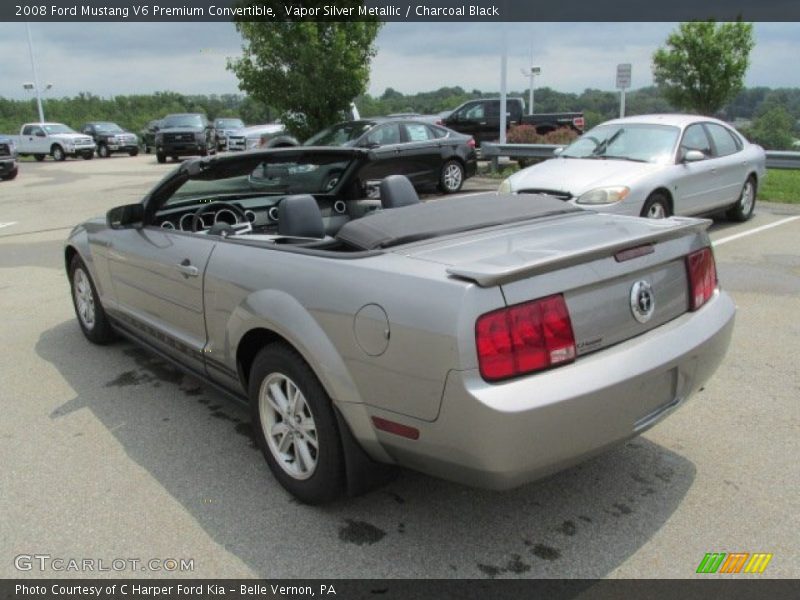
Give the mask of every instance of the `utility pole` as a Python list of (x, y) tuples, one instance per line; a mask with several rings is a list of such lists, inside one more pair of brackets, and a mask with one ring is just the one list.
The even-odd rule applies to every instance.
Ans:
[(38, 76), (33, 47), (30, 27), (30, 23), (26, 22), (27, 36), (31, 61), (34, 80), (34, 91), (36, 96), (39, 118), (40, 124), (45, 122)]
[(501, 71), (500, 94), (500, 126), (499, 139), (501, 144), (506, 144), (507, 112), (507, 60), (508, 48), (506, 30), (505, 26), (502, 27), (502, 38)]

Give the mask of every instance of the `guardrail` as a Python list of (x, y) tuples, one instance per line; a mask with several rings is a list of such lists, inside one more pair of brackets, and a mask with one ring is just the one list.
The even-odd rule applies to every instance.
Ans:
[[(498, 161), (499, 157), (520, 158), (534, 158), (543, 159), (552, 158), (554, 150), (564, 146), (556, 145), (534, 144), (514, 144), (482, 143), (481, 148), (482, 159), (490, 159), (492, 171), (496, 171), (498, 167)], [(777, 151), (767, 150), (766, 155), (766, 167), (773, 169), (800, 169), (800, 152), (790, 151)]]

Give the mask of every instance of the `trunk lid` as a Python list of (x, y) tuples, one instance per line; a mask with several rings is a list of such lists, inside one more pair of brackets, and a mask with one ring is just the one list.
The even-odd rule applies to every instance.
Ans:
[[(599, 215), (587, 212), (540, 220), (535, 223), (431, 242), (404, 248), (402, 254), (413, 258), (442, 264), (450, 276), (473, 282), (482, 287), (499, 286), (508, 306), (556, 294), (563, 294), (570, 314), (578, 356), (625, 340), (650, 330), (679, 316), (688, 310), (690, 296), (684, 256), (708, 243), (705, 231), (710, 221), (685, 218), (651, 220), (613, 215)], [(630, 255), (623, 253), (632, 249), (642, 249)]]

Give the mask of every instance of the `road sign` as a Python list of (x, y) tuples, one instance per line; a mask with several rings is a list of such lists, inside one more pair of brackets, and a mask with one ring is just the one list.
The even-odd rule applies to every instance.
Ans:
[(631, 77), (632, 67), (630, 63), (623, 64), (617, 64), (616, 87), (619, 89), (626, 89), (631, 87)]

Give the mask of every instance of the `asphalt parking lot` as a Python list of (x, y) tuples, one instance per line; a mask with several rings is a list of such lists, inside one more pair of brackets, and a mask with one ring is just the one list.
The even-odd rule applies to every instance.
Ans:
[[(692, 577), (705, 552), (768, 552), (774, 555), (763, 577), (800, 577), (800, 537), (800, 376), (800, 207), (759, 203), (754, 219), (742, 225), (719, 221), (711, 229), (722, 287), (732, 294), (739, 308), (732, 345), (722, 366), (700, 395), (648, 433), (590, 462), (510, 492), (498, 493), (466, 488), (410, 472), (370, 494), (318, 509), (297, 504), (274, 480), (251, 440), (246, 411), (130, 343), (101, 348), (86, 342), (75, 320), (63, 267), (62, 244), (72, 225), (115, 206), (135, 201), (173, 165), (158, 165), (152, 155), (87, 161), (22, 163), (18, 179), (0, 183), (0, 280), (2, 416), (0, 420), (0, 577), (92, 576), (98, 574), (15, 569), (14, 558), (21, 554), (82, 559), (194, 559), (193, 572), (111, 571), (109, 576), (278, 577), (643, 577)], [(469, 190), (497, 184), (472, 179)]]

